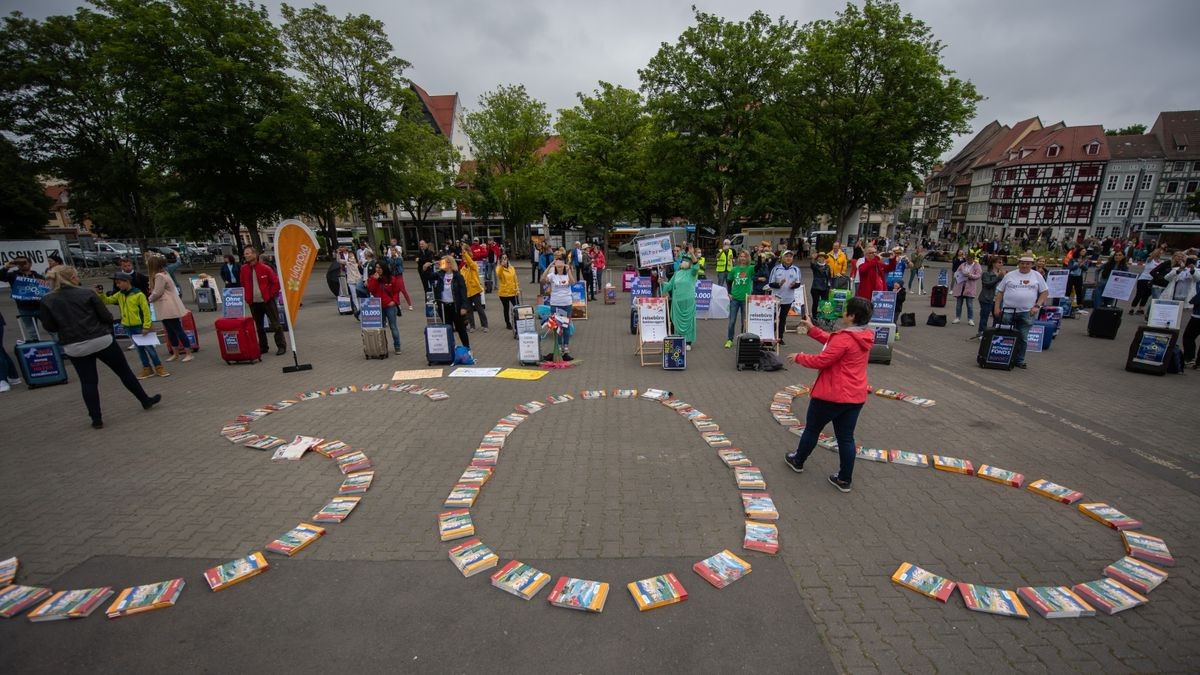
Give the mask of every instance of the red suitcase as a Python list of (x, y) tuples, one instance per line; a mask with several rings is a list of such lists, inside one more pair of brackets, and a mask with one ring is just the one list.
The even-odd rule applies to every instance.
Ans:
[(218, 319), (215, 325), (221, 357), (228, 365), (237, 362), (252, 362), (261, 361), (261, 353), (259, 346), (256, 327), (254, 321), (250, 316), (241, 318), (226, 318)]
[(943, 285), (936, 285), (931, 289), (930, 302), (930, 307), (946, 307), (948, 292), (948, 287)]
[[(190, 349), (194, 352), (199, 351), (198, 332), (192, 312), (188, 311), (181, 319), (182, 326), (188, 339)], [(160, 340), (167, 345), (167, 352), (173, 355), (175, 351), (166, 338), (165, 334), (165, 330), (159, 330)]]

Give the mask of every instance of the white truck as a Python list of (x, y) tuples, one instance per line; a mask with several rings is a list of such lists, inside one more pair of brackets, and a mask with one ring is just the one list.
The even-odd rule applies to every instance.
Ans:
[(740, 232), (729, 237), (733, 250), (738, 251), (744, 249), (750, 249), (765, 241), (769, 242), (774, 250), (786, 249), (791, 231), (791, 227), (761, 227), (757, 228), (745, 228)]

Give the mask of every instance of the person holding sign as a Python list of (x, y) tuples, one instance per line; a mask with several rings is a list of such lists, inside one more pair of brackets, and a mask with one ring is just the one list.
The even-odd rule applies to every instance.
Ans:
[[(150, 307), (146, 297), (141, 290), (133, 286), (132, 276), (126, 272), (116, 272), (113, 277), (117, 291), (111, 294), (105, 294), (101, 285), (94, 287), (101, 296), (105, 304), (118, 305), (121, 324), (130, 336), (148, 333), (151, 329)], [(136, 345), (139, 358), (142, 364), (142, 369), (136, 379), (143, 380), (155, 375), (167, 378), (170, 374), (162, 364), (156, 350), (153, 346)]]
[[(570, 269), (566, 263), (564, 254), (560, 253), (555, 255), (553, 261), (542, 277), (542, 283), (550, 287), (550, 306), (553, 312), (569, 318), (572, 313), (572, 299), (571, 289), (574, 279)], [(560, 334), (560, 345), (564, 362), (574, 360), (569, 352), (570, 330), (563, 330)]]
[(736, 331), (740, 325), (739, 321), (744, 318), (747, 299), (753, 288), (755, 267), (751, 262), (750, 252), (744, 249), (737, 256), (736, 263), (729, 268), (727, 279), (730, 283), (729, 308), (729, 317), (727, 327), (727, 339), (725, 345), (726, 350), (732, 348), (732, 342)]
[[(792, 305), (795, 301), (795, 290), (802, 286), (802, 277), (801, 270), (793, 264), (794, 252), (787, 250), (782, 253), (781, 260), (771, 271), (768, 284), (776, 298), (779, 306), (779, 316), (777, 328), (778, 333), (777, 338), (780, 345), (784, 344), (783, 337), (787, 317)], [(803, 305), (803, 297), (800, 304)]]
[(793, 353), (789, 358), (795, 363), (819, 371), (810, 396), (804, 429), (795, 452), (786, 454), (785, 461), (794, 472), (801, 473), (825, 426), (832, 423), (839, 450), (839, 471), (827, 478), (835, 488), (844, 493), (850, 493), (856, 452), (854, 433), (858, 418), (870, 390), (867, 378), (868, 355), (874, 342), (874, 331), (866, 328), (874, 312), (871, 303), (862, 298), (852, 296), (847, 303), (845, 313), (838, 328), (829, 333), (813, 325), (808, 317), (801, 319), (801, 326), (807, 330), (808, 336), (825, 345), (819, 354)]
[(1022, 369), (1028, 368), (1025, 362), (1028, 334), (1034, 320), (1040, 313), (1048, 294), (1048, 286), (1043, 278), (1032, 270), (1035, 259), (1032, 252), (1027, 251), (1019, 258), (1018, 269), (1007, 273), (1000, 282), (997, 287), (993, 316), (998, 319), (1005, 309), (1014, 310), (1014, 329), (1020, 332), (1021, 338), (1016, 345), (1015, 366)]
[(1097, 286), (1093, 292), (1093, 307), (1098, 308), (1105, 306), (1116, 306), (1116, 300), (1112, 298), (1103, 298), (1103, 291), (1109, 280), (1113, 271), (1128, 271), (1128, 265), (1124, 253), (1118, 250), (1114, 252), (1108, 261), (1100, 268)]
[[(32, 268), (32, 262), (28, 257), (20, 256), (12, 259), (5, 264), (0, 275), (0, 280), (9, 284), (17, 309), (18, 320), (22, 331), (23, 340), (36, 340), (38, 335), (37, 322), (41, 299), (40, 297), (23, 297), (18, 289), (17, 279), (36, 280), (44, 280), (43, 276)], [(31, 288), (34, 284), (25, 284)]]
[(687, 350), (691, 350), (696, 334), (696, 285), (699, 268), (693, 263), (697, 255), (694, 247), (689, 243), (686, 250), (675, 263), (676, 267), (675, 272), (669, 280), (660, 283), (660, 289), (664, 292), (669, 292), (671, 300), (670, 305), (671, 319), (675, 332), (685, 338)]
[(400, 336), (397, 321), (400, 307), (401, 285), (397, 280), (401, 277), (393, 274), (394, 267), (390, 264), (383, 264), (375, 263), (367, 282), (368, 290), (372, 297), (379, 298), (382, 314), (386, 318), (393, 342), (394, 353), (398, 355), (402, 353)]

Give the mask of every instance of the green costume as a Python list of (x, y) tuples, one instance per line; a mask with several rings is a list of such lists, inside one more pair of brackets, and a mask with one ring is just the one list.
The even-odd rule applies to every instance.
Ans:
[(675, 334), (684, 336), (689, 344), (694, 342), (696, 333), (696, 316), (695, 289), (697, 278), (697, 269), (694, 265), (686, 269), (677, 269), (670, 280), (660, 284), (660, 289), (664, 292), (671, 292), (671, 307), (670, 312)]

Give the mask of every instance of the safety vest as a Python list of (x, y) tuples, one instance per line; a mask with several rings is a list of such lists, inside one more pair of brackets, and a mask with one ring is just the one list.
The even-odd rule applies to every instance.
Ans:
[(702, 279), (706, 278), (706, 273), (705, 269), (706, 261), (705, 257), (702, 254), (697, 261), (698, 269), (698, 278)]
[(716, 266), (717, 273), (728, 272), (732, 269), (733, 261), (734, 261), (732, 249), (722, 249), (718, 254)]

